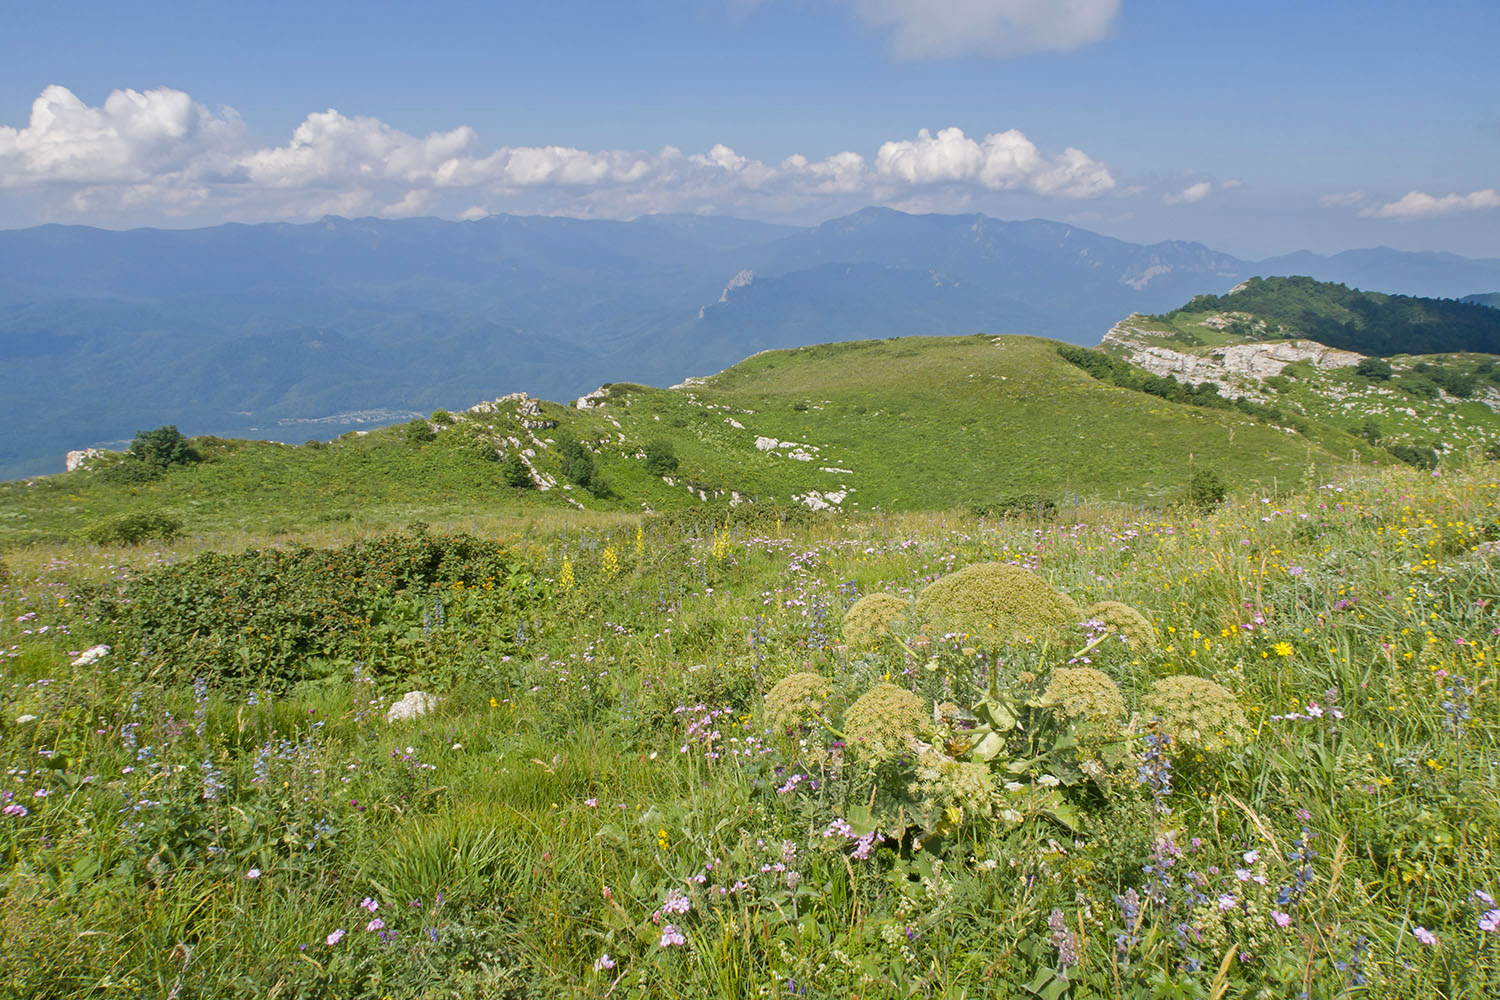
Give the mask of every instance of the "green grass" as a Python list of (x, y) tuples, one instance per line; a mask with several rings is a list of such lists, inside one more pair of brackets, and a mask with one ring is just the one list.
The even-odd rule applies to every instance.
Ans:
[[(686, 538), (660, 523), (543, 511), (529, 519), (455, 519), (454, 526), (494, 537), (533, 566), (523, 636), (510, 616), (523, 590), (431, 589), (403, 596), (445, 614), (401, 637), (369, 624), (367, 654), (319, 681), (257, 683), (253, 656), (238, 692), (170, 683), (100, 609), (100, 599), (166, 563), (253, 541), (235, 526), (171, 545), (117, 550), (47, 543), (8, 552), (0, 608), (0, 794), (12, 809), (0, 818), (0, 995), (23, 997), (927, 996), (932, 997), (1487, 997), (1500, 990), (1500, 934), (1485, 931), (1479, 891), (1500, 897), (1500, 715), (1494, 555), (1500, 484), (1494, 465), (1438, 475), (1370, 471), (1291, 493), (1248, 492), (1210, 515), (1130, 515), (1115, 505), (1077, 506), (1059, 523), (991, 520), (942, 511), (867, 515), (764, 534), (731, 528)], [(1065, 761), (1008, 768), (956, 829), (931, 837), (890, 811), (913, 777), (827, 757), (828, 733), (807, 732), (807, 748), (762, 731), (761, 697), (781, 675), (813, 669), (831, 681), (830, 726), (854, 697), (886, 677), (924, 698), (975, 705), (992, 670), (1031, 734), (1053, 733), (1046, 710), (1023, 704), (1068, 653), (1024, 643), (985, 651), (911, 625), (874, 653), (853, 655), (839, 642), (842, 610), (859, 594), (885, 590), (907, 600), (934, 577), (984, 560), (1023, 563), (1083, 605), (1117, 599), (1143, 611), (1162, 644), (1153, 652), (1102, 644), (1088, 654), (1137, 712), (1156, 678), (1187, 672), (1230, 689), (1250, 720), (1249, 741), (1216, 758), (1175, 755), (1169, 791), (1139, 783), (1136, 767), (1153, 768), (1146, 718), (1117, 729), (1118, 778), (1050, 787), (1041, 771)], [(759, 433), (791, 429), (840, 394), (787, 368), (777, 424), (762, 391)], [(384, 709), (419, 679), (443, 699), (433, 716), (399, 726), (382, 722)], [(863, 857), (834, 823), (879, 814), (886, 839)], [(281, 540), (343, 545), (370, 530), (345, 520)], [(700, 402), (735, 399), (737, 376), (696, 390)], [(180, 602), (224, 602), (224, 592), (185, 586)], [(95, 664), (69, 665), (95, 641), (116, 646)], [(1074, 940), (1064, 980), (1053, 919)], [(1082, 817), (1076, 831), (1049, 817), (1048, 800)], [(1117, 896), (1141, 898), (1140, 921), (1125, 920)], [(167, 605), (141, 613), (170, 624)]]

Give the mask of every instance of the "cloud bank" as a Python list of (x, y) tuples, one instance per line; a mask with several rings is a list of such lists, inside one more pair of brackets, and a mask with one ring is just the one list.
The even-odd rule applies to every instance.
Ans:
[(589, 150), (560, 146), (504, 146), (486, 151), (469, 126), (416, 137), (372, 117), (347, 116), (333, 109), (307, 115), (283, 145), (257, 146), (232, 108), (209, 109), (177, 89), (115, 90), (100, 107), (90, 107), (65, 87), (51, 86), (37, 98), (25, 127), (0, 127), (0, 199), (23, 203), (39, 217), (101, 220), (155, 215), (199, 221), (315, 218), (325, 214), (397, 216), (441, 212), (473, 218), (491, 211), (524, 210), (623, 218), (654, 211), (789, 212), (832, 197), (883, 203), (928, 196), (1014, 190), (1056, 199), (1092, 199), (1117, 187), (1108, 166), (1073, 147), (1049, 157), (1017, 129), (971, 138), (956, 127), (883, 143), (871, 160), (848, 150), (816, 160), (795, 153), (772, 165), (740, 155), (725, 144), (691, 155), (671, 146), (655, 151)]
[(1465, 195), (1454, 193), (1438, 197), (1419, 191), (1413, 190), (1398, 200), (1365, 209), (1360, 214), (1380, 218), (1413, 218), (1489, 209), (1500, 207), (1500, 195), (1493, 189), (1484, 189)]

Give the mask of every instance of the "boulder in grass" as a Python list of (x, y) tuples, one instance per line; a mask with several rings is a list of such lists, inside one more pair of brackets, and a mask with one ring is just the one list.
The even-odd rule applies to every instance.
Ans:
[(77, 667), (90, 665), (109, 654), (112, 648), (108, 645), (99, 644), (82, 651), (75, 659), (71, 661), (71, 665)]
[(420, 691), (411, 691), (404, 695), (402, 699), (391, 706), (386, 715), (386, 723), (392, 723), (411, 720), (427, 714), (437, 705), (438, 699), (433, 695)]

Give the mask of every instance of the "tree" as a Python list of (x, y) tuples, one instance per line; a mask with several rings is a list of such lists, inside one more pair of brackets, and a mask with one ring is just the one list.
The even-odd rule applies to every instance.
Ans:
[(1388, 380), (1392, 377), (1393, 371), (1389, 362), (1382, 358), (1374, 357), (1366, 357), (1356, 365), (1355, 372), (1360, 376), (1374, 380)]
[(128, 450), (129, 457), (160, 470), (176, 464), (188, 464), (199, 460), (200, 456), (193, 449), (188, 439), (173, 425), (165, 425), (150, 431), (138, 431)]

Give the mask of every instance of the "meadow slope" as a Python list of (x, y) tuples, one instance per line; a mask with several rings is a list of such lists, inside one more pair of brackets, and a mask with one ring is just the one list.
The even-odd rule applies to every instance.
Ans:
[[(482, 997), (645, 995), (667, 997), (1485, 997), (1500, 991), (1496, 535), (1500, 488), (1494, 464), (1465, 470), (1364, 472), (1286, 494), (1249, 490), (1212, 513), (1162, 515), (1083, 506), (1052, 522), (934, 513), (861, 515), (804, 526), (749, 521), (684, 532), (665, 517), (606, 525), (581, 512), (523, 524), (473, 514), (406, 533), (376, 534), (349, 522), (290, 539), (231, 535), (123, 549), (45, 544), (6, 552), (0, 608), (0, 994), (18, 997)], [(1145, 615), (1144, 631), (1116, 632), (1107, 608), (998, 641), (929, 628), (924, 587), (958, 569), (988, 562), (1085, 607), (1118, 600)], [(414, 687), (441, 699), (428, 717), (387, 724), (387, 708)], [(899, 613), (887, 638), (849, 608), (877, 592)]]

